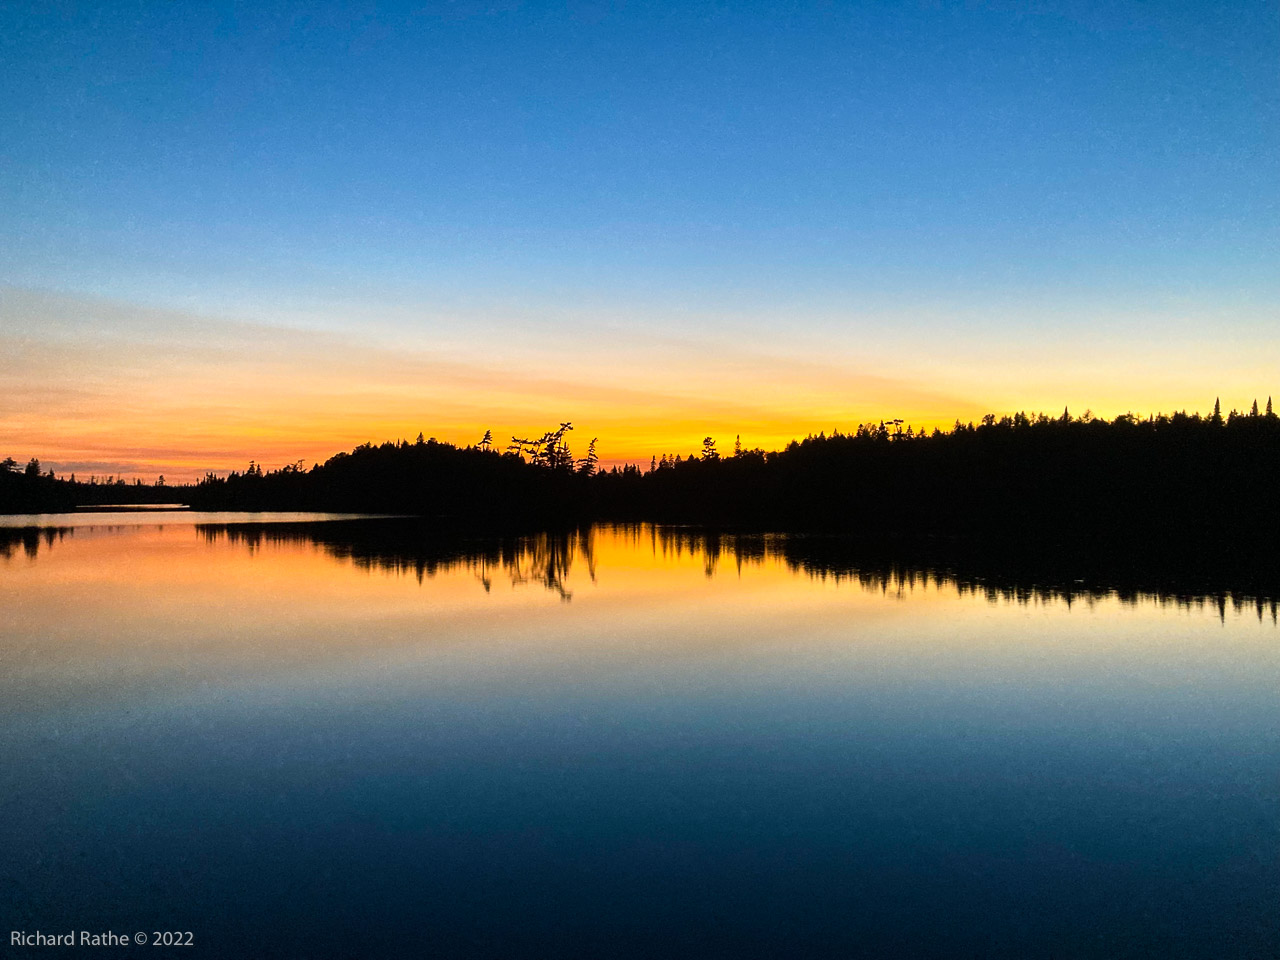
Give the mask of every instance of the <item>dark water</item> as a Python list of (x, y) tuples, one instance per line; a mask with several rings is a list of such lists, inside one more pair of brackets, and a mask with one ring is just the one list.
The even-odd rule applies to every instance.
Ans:
[[(49, 518), (43, 531), (0, 530), (0, 852), (0, 931), (192, 931), (192, 949), (98, 949), (93, 956), (318, 957), (1275, 957), (1280, 951), (1280, 636), (1271, 599), (1238, 592), (1033, 582), (848, 560), (783, 537), (722, 538), (644, 527), (526, 538), (426, 541), (393, 523), (210, 525), (185, 517)], [(13, 955), (70, 955), (76, 951), (31, 947)]]

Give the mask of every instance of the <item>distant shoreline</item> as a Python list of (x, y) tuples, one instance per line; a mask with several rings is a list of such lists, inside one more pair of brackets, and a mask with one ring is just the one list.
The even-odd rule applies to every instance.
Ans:
[(193, 509), (189, 504), (171, 503), (161, 504), (81, 504), (74, 507), (75, 512), (116, 512), (189, 511)]

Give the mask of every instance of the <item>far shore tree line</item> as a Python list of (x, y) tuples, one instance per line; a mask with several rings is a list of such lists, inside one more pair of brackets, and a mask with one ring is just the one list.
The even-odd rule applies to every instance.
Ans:
[(927, 431), (893, 418), (799, 439), (776, 451), (745, 447), (736, 436), (729, 453), (710, 435), (691, 454), (654, 454), (648, 464), (601, 469), (596, 438), (579, 458), (571, 452), (569, 420), (537, 436), (515, 436), (500, 450), (490, 429), (475, 443), (464, 447), (426, 437), (360, 446), (306, 469), (300, 461), (270, 471), (253, 461), (247, 469), (186, 484), (123, 482), (118, 478), (63, 479), (42, 471), (38, 460), (0, 462), (0, 511), (49, 511), (106, 503), (180, 502), (208, 510), (327, 510), (411, 514), (465, 527), (616, 519), (723, 525), (769, 525), (816, 530), (953, 535), (1043, 530), (1114, 531), (1162, 539), (1180, 535), (1253, 537), (1278, 519), (1276, 489), (1280, 474), (1280, 422), (1270, 400), (1224, 415), (1216, 400), (1212, 413), (1124, 414), (1109, 420), (1088, 413), (987, 415), (980, 420)]

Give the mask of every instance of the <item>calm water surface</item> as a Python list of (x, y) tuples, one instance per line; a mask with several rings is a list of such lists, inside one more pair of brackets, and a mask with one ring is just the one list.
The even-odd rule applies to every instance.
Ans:
[(724, 539), (647, 526), (505, 540), (429, 540), (366, 524), (179, 514), (40, 518), (43, 529), (0, 528), (0, 911), (9, 930), (192, 930), (196, 946), (181, 956), (362, 957), (1272, 957), (1280, 953), (1280, 633), (1269, 600), (1119, 596), (1098, 589), (998, 588), (916, 571), (807, 561), (786, 537)]

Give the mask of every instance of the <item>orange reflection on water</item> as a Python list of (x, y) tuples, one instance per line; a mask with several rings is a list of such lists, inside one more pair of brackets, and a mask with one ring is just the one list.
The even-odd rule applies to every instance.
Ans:
[(1152, 683), (1209, 683), (1225, 669), (1233, 681), (1274, 682), (1278, 677), (1270, 617), (1259, 621), (1243, 606), (1226, 619), (1212, 603), (1187, 606), (1032, 592), (1019, 604), (961, 582), (902, 569), (847, 569), (818, 563), (781, 537), (720, 537), (674, 528), (620, 526), (499, 540), (422, 540), (355, 535), (343, 524), (83, 526), (9, 538), (0, 565), (0, 602), (8, 614), (0, 638), (8, 667), (3, 687), (15, 709), (39, 696), (62, 702), (150, 694), (162, 698), (204, 696), (228, 687), (270, 690), (358, 682), (366, 690), (393, 690), (406, 683), (537, 684), (552, 676), (592, 683), (662, 675), (670, 682), (714, 685), (727, 672), (766, 686), (784, 675), (806, 684), (975, 686), (1055, 677), (1066, 686), (1141, 662)]

